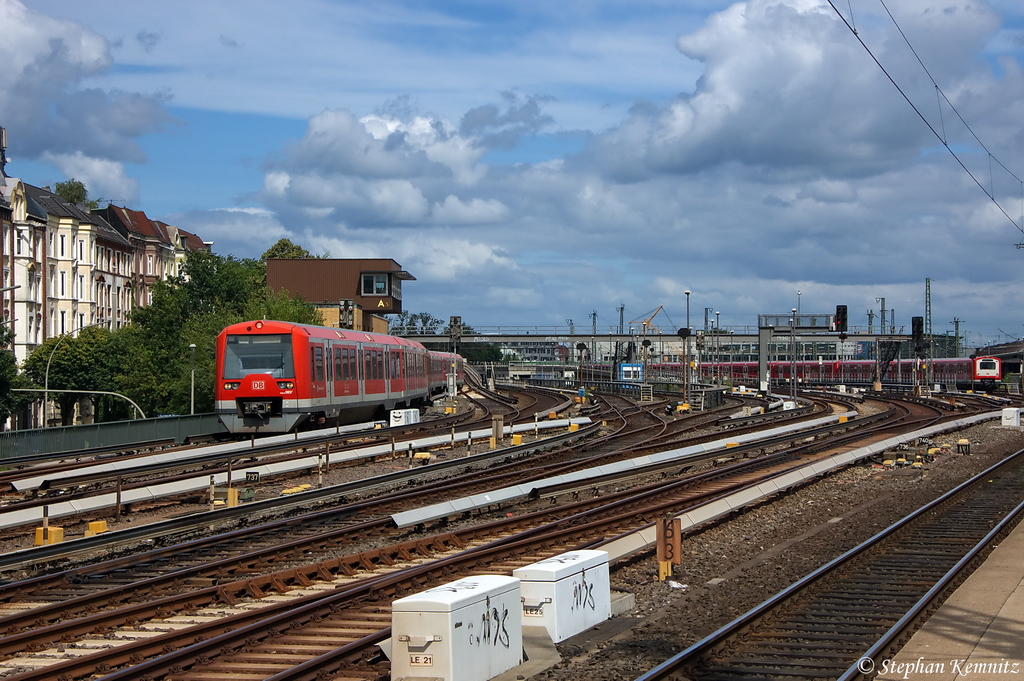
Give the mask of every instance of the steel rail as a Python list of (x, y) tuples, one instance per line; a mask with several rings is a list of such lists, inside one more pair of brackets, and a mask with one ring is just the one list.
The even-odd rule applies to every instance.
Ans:
[[(680, 671), (684, 666), (709, 651), (722, 648), (730, 638), (750, 628), (796, 596), (805, 592), (808, 588), (860, 558), (912, 524), (932, 514), (941, 506), (989, 477), (1003, 467), (1018, 463), (1024, 458), (1023, 449), (961, 484), (809, 574), (736, 619), (637, 678), (635, 681), (667, 681), (691, 677)], [(893, 626), (877, 645), (882, 650), (904, 631), (911, 617), (907, 615), (899, 621), (904, 624), (900, 631), (894, 631), (899, 625)], [(991, 542), (992, 530), (973, 546), (969, 553), (975, 557)], [(1009, 519), (1018, 519), (1024, 507), (1021, 502), (997, 526), (1005, 530)], [(946, 585), (938, 590), (938, 582), (927, 591), (934, 596), (946, 589), (953, 578), (951, 569), (941, 581)], [(912, 609), (919, 614), (926, 605), (921, 603), (922, 597)], [(960, 570), (970, 561), (962, 558), (955, 566)]]
[[(543, 533), (553, 528), (559, 528), (583, 536), (590, 537), (589, 541), (594, 541), (594, 537), (602, 532), (598, 528), (607, 528), (610, 523), (629, 521), (634, 521), (637, 512), (633, 510), (613, 514), (613, 518), (577, 525), (577, 523), (593, 517), (600, 510), (591, 508), (583, 513), (579, 518), (572, 517), (557, 521), (553, 524), (541, 525), (537, 528), (527, 531), (526, 535), (535, 536), (539, 533)], [(311, 567), (314, 575), (334, 561), (323, 561)], [(656, 505), (647, 510), (648, 514), (662, 511), (663, 506)], [(708, 476), (720, 477), (726, 474), (724, 470), (709, 472)], [(765, 465), (765, 461), (750, 460), (742, 465)], [(507, 540), (516, 542), (521, 541), (524, 535), (520, 534)], [(497, 546), (506, 540), (502, 540), (498, 542), (492, 542), (489, 546)], [(664, 497), (664, 489), (659, 489), (658, 493)], [(721, 492), (721, 487), (714, 492), (720, 496)], [(542, 515), (549, 516), (549, 512), (543, 510)], [(654, 485), (655, 488), (663, 488), (663, 485)], [(329, 569), (334, 569), (338, 565), (332, 565)], [(733, 483), (730, 488), (741, 483)], [(741, 464), (735, 464), (738, 469)], [(607, 509), (614, 510), (614, 506)]]
[[(511, 520), (502, 519), (460, 532), (461, 540), (451, 533), (424, 540), (403, 543), (406, 548), (392, 547), (376, 551), (367, 551), (340, 559), (323, 560), (310, 566), (200, 590), (150, 603), (135, 604), (114, 612), (95, 614), (48, 629), (9, 635), (0, 648), (5, 653), (16, 651), (32, 641), (67, 637), (72, 630), (112, 627), (129, 619), (138, 619), (154, 609), (172, 612), (188, 605), (194, 607), (210, 604), (218, 600), (230, 603), (234, 597), (247, 592), (261, 594), (264, 589), (275, 588), (279, 590), (288, 584), (300, 585), (327, 574), (348, 573), (348, 566), (369, 565), (367, 561), (387, 563), (386, 556), (415, 550), (426, 540), (432, 545), (448, 543), (464, 544), (480, 534), (507, 532), (510, 527), (527, 525), (531, 528), (506, 539), (491, 542), (488, 546), (498, 546), (505, 542), (522, 542), (525, 537), (553, 532), (567, 532), (587, 537), (593, 542), (610, 527), (618, 527), (635, 522), (637, 515), (658, 513), (669, 507), (677, 510), (710, 502), (724, 494), (756, 484), (743, 479), (730, 482), (722, 479), (746, 470), (745, 477), (764, 475), (755, 471), (776, 462), (786, 467), (774, 474), (781, 474), (793, 468), (781, 454), (757, 460), (749, 460), (681, 480), (667, 486), (662, 482), (650, 484), (639, 495), (636, 490), (619, 492), (593, 501), (580, 501), (560, 510), (575, 514), (551, 523), (551, 511), (543, 510)], [(712, 486), (706, 490), (690, 489), (703, 482)], [(612, 517), (596, 520), (596, 516), (610, 513)], [(640, 510), (631, 507), (639, 503), (648, 503)], [(30, 612), (22, 620), (32, 620)]]
[(475, 465), (497, 459), (520, 457), (596, 433), (601, 427), (597, 422), (572, 433), (565, 433), (538, 441), (461, 458), (433, 462), (423, 467), (390, 473), (363, 480), (344, 483), (316, 490), (310, 490), (284, 498), (269, 499), (139, 526), (72, 540), (60, 544), (46, 545), (0, 555), (0, 573), (43, 565), (53, 560), (92, 554), (99, 550), (110, 550), (116, 546), (154, 538), (164, 538), (189, 532), (228, 520), (235, 520), (257, 514), (280, 513), (315, 503), (324, 504), (341, 497), (383, 486), (404, 482), (445, 470)]

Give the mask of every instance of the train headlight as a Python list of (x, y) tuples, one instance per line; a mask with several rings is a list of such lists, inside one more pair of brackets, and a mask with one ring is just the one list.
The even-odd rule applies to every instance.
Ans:
[(223, 389), (228, 391), (233, 390), (237, 390), (240, 386), (240, 382), (225, 382), (223, 385)]
[(294, 381), (278, 381), (277, 384), (279, 389), (286, 390), (290, 390), (294, 389)]

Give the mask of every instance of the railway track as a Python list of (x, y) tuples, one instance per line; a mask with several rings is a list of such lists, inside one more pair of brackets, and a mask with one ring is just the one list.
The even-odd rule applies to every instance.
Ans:
[[(387, 547), (280, 573), (263, 581), (279, 592), (296, 591), (303, 595), (292, 599), (285, 614), (274, 604), (260, 611), (272, 621), (259, 625), (261, 631), (279, 631), (294, 611), (300, 621), (311, 612), (323, 613), (324, 605), (345, 607), (329, 616), (335, 628), (352, 629), (352, 622), (364, 620), (367, 593), (395, 597), (409, 588), (421, 589), (475, 571), (504, 572), (572, 548), (583, 548), (600, 539), (619, 534), (636, 524), (637, 517), (682, 509), (747, 484), (764, 474), (762, 469), (782, 470), (793, 464), (777, 458), (773, 461), (749, 461), (726, 470), (716, 470), (666, 486), (662, 481), (649, 485), (639, 493), (634, 489), (468, 528)], [(16, 680), (54, 678), (61, 673), (73, 678), (112, 666), (117, 661), (145, 656), (156, 640), (133, 641), (140, 623), (149, 618), (185, 613), (170, 621), (181, 624), (219, 618), (225, 621), (189, 627), (193, 637), (242, 626), (257, 616), (252, 611), (236, 612), (229, 617), (213, 618), (255, 594), (265, 595), (248, 580), (200, 590), (175, 599), (165, 598), (102, 615), (91, 616), (28, 633), (7, 634), (2, 645), (13, 647), (35, 641), (34, 647), (61, 651), (54, 641), (81, 639), (83, 627), (91, 634), (101, 633), (104, 644), (117, 646), (79, 660), (59, 663), (31, 674), (17, 675)], [(173, 678), (173, 668), (183, 668), (181, 656), (176, 654), (156, 665)], [(399, 569), (440, 550), (456, 554), (426, 564)], [(180, 633), (158, 635), (162, 646), (181, 639)], [(299, 628), (289, 635), (289, 645), (298, 645), (293, 637), (308, 635)], [(221, 678), (214, 674), (189, 672), (189, 678)], [(341, 594), (339, 583), (352, 579), (352, 588)], [(128, 623), (134, 625), (122, 635), (110, 630), (116, 625), (127, 628)], [(269, 657), (260, 664), (259, 674), (268, 674)], [(152, 673), (148, 667), (141, 667), (132, 674)], [(376, 604), (377, 612), (388, 612), (386, 604)], [(248, 645), (245, 657), (260, 651)], [(151, 632), (160, 625), (143, 625), (143, 630)], [(88, 638), (77, 646), (97, 645)], [(272, 662), (285, 670), (284, 658)], [(207, 651), (195, 659), (212, 659)], [(376, 576), (380, 571), (393, 571), (389, 576)], [(318, 621), (318, 632), (329, 625)], [(229, 668), (237, 669), (240, 665), (228, 662)], [(283, 629), (293, 630), (294, 622)]]
[(733, 622), (637, 679), (641, 681), (824, 678), (848, 679), (867, 678), (860, 660), (892, 657), (909, 635), (982, 560), (990, 549), (1024, 517), (1024, 451), (1021, 451), (953, 490), (811, 574)]
[[(31, 654), (42, 655), (40, 648), (58, 657), (67, 652), (67, 646), (113, 645), (114, 629), (127, 629), (127, 638), (140, 638), (138, 630), (147, 631), (144, 641), (118, 643), (116, 651), (84, 655), (78, 666), (59, 661), (52, 669), (15, 677), (21, 679), (92, 674), (143, 659), (155, 653), (152, 644), (158, 639), (171, 648), (185, 644), (180, 636), (167, 638), (171, 633), (155, 635), (150, 619), (180, 619), (173, 624), (193, 633), (193, 640), (223, 635), (210, 632), (258, 626), (243, 623), (249, 618), (287, 616), (264, 604), (292, 593), (301, 595), (284, 610), (297, 610), (303, 597), (315, 602), (326, 588), (338, 592), (338, 580), (348, 582), (361, 570), (372, 574), (381, 569), (399, 571), (399, 567), (446, 552), (473, 553), (466, 548), (480, 541), (493, 548), (516, 542), (521, 565), (573, 547), (584, 548), (599, 538), (617, 535), (635, 525), (637, 517), (654, 516), (682, 509), (763, 477), (769, 467), (774, 475), (798, 464), (791, 453), (739, 463), (701, 476), (681, 479), (671, 486), (679, 488), (674, 497), (662, 479), (649, 485), (648, 499), (634, 493), (600, 495), (596, 498), (492, 523), (484, 529), (470, 527), (465, 534), (446, 533), (433, 537), (419, 537), (379, 549), (368, 549), (337, 558), (323, 558), (311, 562), (300, 545), (290, 558), (280, 552), (271, 560), (259, 553), (214, 564), (206, 570), (170, 570), (169, 581), (180, 593), (167, 597), (171, 589), (146, 582), (145, 571), (161, 560), (154, 554), (134, 557), (134, 568), (142, 571), (134, 582), (126, 563), (100, 565), (73, 574), (74, 582), (115, 579), (90, 602), (68, 593), (58, 605), (39, 606), (21, 615), (9, 615), (0, 622), (8, 627), (5, 639), (12, 646), (5, 654), (15, 655), (14, 645)], [(449, 582), (457, 569), (447, 558), (440, 560), (440, 573)], [(411, 566), (412, 581), (422, 590), (429, 583)], [(259, 609), (262, 615), (235, 611), (241, 604)], [(98, 631), (105, 643), (80, 643)], [(475, 556), (465, 569), (484, 569), (484, 564)], [(223, 613), (242, 619), (231, 624), (217, 625), (213, 621), (228, 620)], [(126, 595), (136, 596), (142, 601), (123, 608)], [(540, 539), (541, 549), (528, 549), (529, 542)], [(209, 627), (189, 624), (189, 620), (209, 621)], [(499, 564), (486, 563), (487, 570), (505, 569)], [(281, 632), (281, 623), (277, 621), (269, 630)], [(377, 583), (380, 578), (368, 577), (360, 582)], [(179, 660), (167, 669), (184, 669)], [(364, 609), (352, 618), (366, 618)], [(181, 551), (177, 546), (162, 557)], [(208, 651), (195, 659), (211, 658)], [(224, 540), (239, 542), (239, 536)], [(367, 655), (366, 648), (355, 656)], [(339, 532), (353, 531), (351, 526)]]
[[(496, 404), (507, 417), (507, 424), (523, 423), (533, 419), (533, 409), (565, 408), (566, 399), (551, 391), (518, 391), (514, 397), (503, 396), (503, 402), (491, 402), (474, 398), (475, 410), (433, 420), (414, 427), (393, 428), (362, 432), (349, 436), (332, 435), (329, 430), (321, 437), (294, 442), (270, 444), (257, 447), (254, 441), (251, 446), (240, 445), (237, 450), (226, 452), (219, 450), (181, 462), (152, 463), (140, 468), (127, 467), (116, 474), (109, 472), (84, 474), (61, 481), (56, 477), (62, 471), (76, 470), (99, 462), (70, 461), (46, 467), (46, 475), (53, 476), (55, 489), (29, 492), (30, 498), (8, 503), (1, 509), (6, 513), (38, 510), (38, 517), (43, 516), (43, 508), (51, 503), (78, 501), (105, 494), (120, 494), (139, 489), (144, 490), (156, 480), (163, 483), (192, 479), (199, 475), (224, 475), (240, 465), (272, 465), (315, 456), (324, 456), (329, 469), (332, 457), (357, 448), (390, 442), (395, 452), (402, 452), (402, 443), (413, 437), (423, 437), (424, 432), (444, 433), (460, 424), (463, 429), (490, 427), (490, 408)], [(39, 471), (31, 470), (7, 472), (6, 484), (39, 475)], [(164, 506), (175, 503), (181, 497), (166, 497), (151, 503)], [(33, 520), (19, 531), (26, 537), (32, 533), (37, 520)], [(279, 474), (278, 479), (287, 479), (300, 473)], [(118, 459), (118, 463), (130, 462), (133, 457)], [(345, 462), (333, 466), (355, 465)], [(195, 491), (186, 494), (194, 497)]]

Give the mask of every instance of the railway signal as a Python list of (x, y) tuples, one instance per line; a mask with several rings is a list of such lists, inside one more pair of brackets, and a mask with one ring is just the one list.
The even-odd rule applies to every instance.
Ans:
[(920, 316), (912, 317), (912, 341), (915, 354), (918, 359), (923, 359), (925, 356), (926, 345), (924, 337), (924, 318)]
[(835, 330), (840, 333), (839, 337), (841, 341), (845, 340), (848, 329), (848, 307), (845, 305), (837, 305), (834, 322)]

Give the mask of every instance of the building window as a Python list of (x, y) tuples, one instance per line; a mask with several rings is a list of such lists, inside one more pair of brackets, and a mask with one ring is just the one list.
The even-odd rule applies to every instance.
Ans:
[(60, 296), (65, 298), (66, 294), (66, 274), (64, 271), (60, 271)]
[(153, 275), (153, 256), (148, 254), (147, 259), (147, 275)]
[(84, 253), (85, 249), (84, 240), (80, 239), (78, 242), (78, 259), (84, 262)]
[(362, 274), (362, 296), (383, 295), (388, 295), (388, 276), (385, 274)]
[(66, 312), (61, 310), (60, 315), (60, 324), (61, 334), (66, 333)]
[(60, 235), (59, 239), (60, 247), (60, 256), (63, 257), (65, 256), (65, 249), (66, 239), (65, 235)]

